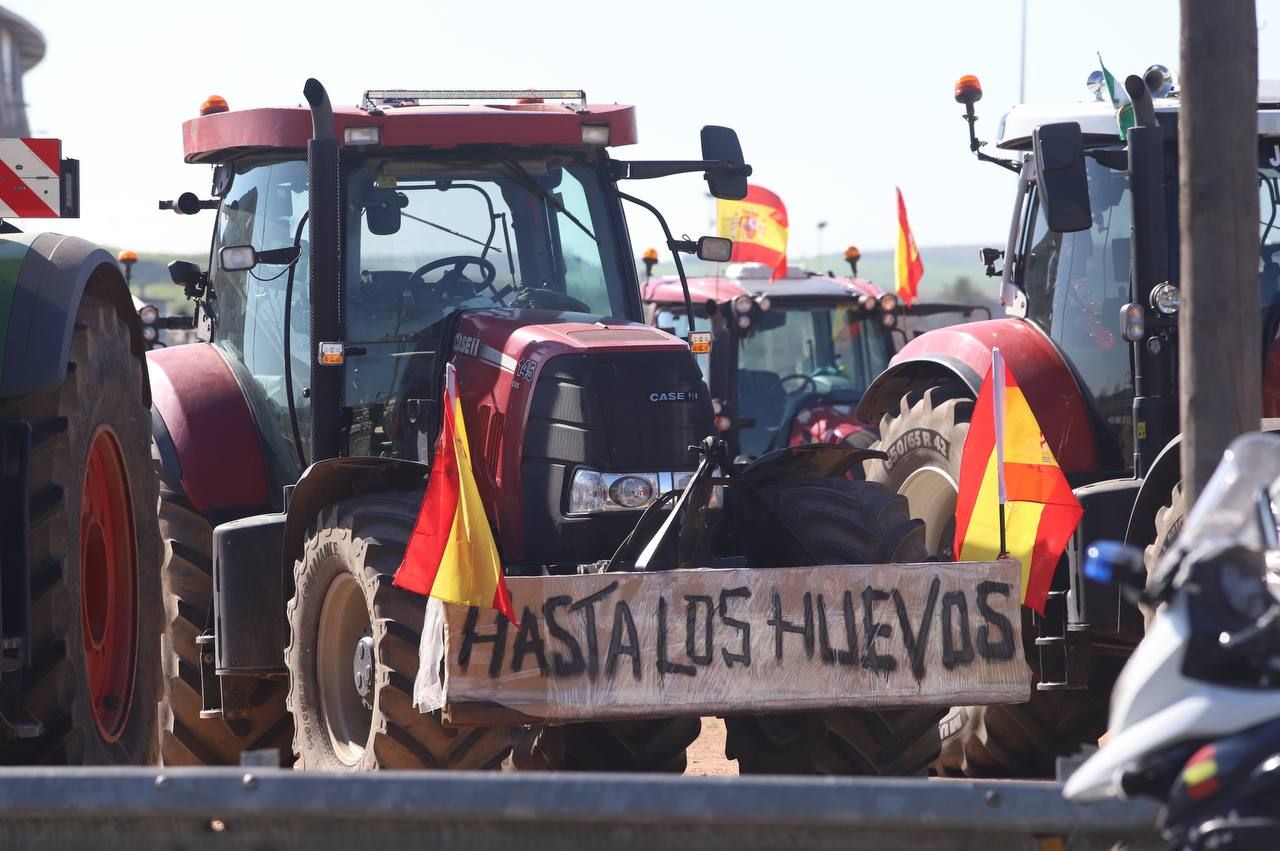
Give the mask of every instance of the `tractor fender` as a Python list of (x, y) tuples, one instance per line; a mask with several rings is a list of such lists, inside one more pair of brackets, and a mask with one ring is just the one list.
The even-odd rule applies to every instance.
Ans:
[(31, 237), (7, 234), (0, 242), (0, 341), (4, 357), (0, 370), (0, 396), (12, 397), (57, 387), (65, 378), (76, 314), (82, 298), (86, 295), (111, 304), (130, 331), (130, 350), (144, 367), (143, 400), (148, 406), (151, 402), (142, 329), (129, 289), (113, 257), (105, 250), (81, 238), (48, 232)]
[(910, 341), (892, 360), (888, 369), (875, 379), (858, 405), (857, 416), (863, 421), (877, 425), (886, 413), (895, 409), (906, 394), (953, 378), (962, 382), (976, 398), (991, 361), (991, 349), (998, 346), (1012, 370), (1061, 468), (1068, 473), (1099, 469), (1101, 452), (1097, 435), (1105, 433), (1068, 362), (1049, 337), (1032, 322), (1014, 316), (934, 329)]
[[(1125, 534), (1125, 543), (1136, 546), (1145, 546), (1153, 543), (1156, 515), (1160, 508), (1167, 504), (1174, 486), (1181, 480), (1181, 460), (1180, 455), (1181, 435), (1177, 435), (1163, 448), (1154, 460), (1143, 481), (1131, 511)], [(1260, 430), (1264, 432), (1280, 432), (1280, 418), (1263, 418), (1260, 422)]]
[(162, 477), (180, 485), (183, 492), (196, 510), (213, 521), (259, 512), (269, 506), (268, 473), (262, 445), (250, 406), (229, 364), (214, 346), (204, 342), (156, 349), (148, 353), (153, 410), (153, 437), (159, 457)]
[(349, 457), (324, 460), (313, 464), (305, 470), (292, 490), (286, 510), (282, 566), (284, 573), (285, 600), (293, 596), (293, 565), (302, 555), (307, 532), (323, 509), (344, 500), (371, 493), (408, 490), (424, 487), (429, 467), (425, 463), (376, 457)]

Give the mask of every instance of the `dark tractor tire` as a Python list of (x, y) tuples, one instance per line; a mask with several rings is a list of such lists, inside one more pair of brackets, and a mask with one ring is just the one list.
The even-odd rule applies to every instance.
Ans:
[[(1088, 689), (1059, 691), (1038, 691), (1034, 684), (1039, 678), (1039, 661), (1036, 647), (1028, 640), (1024, 648), (1033, 683), (1030, 700), (1025, 703), (953, 708), (942, 723), (942, 753), (936, 765), (939, 774), (956, 777), (1052, 779), (1055, 775), (1057, 757), (1074, 754), (1083, 744), (1094, 744), (1106, 732), (1111, 690), (1125, 659), (1118, 656), (1094, 654), (1090, 659)], [(1025, 636), (1033, 629), (1029, 612), (1024, 609), (1023, 626)]]
[(5, 679), (5, 689), (21, 687), (21, 695), (10, 692), (4, 700), (21, 704), (21, 720), (37, 720), (44, 729), (39, 736), (9, 740), (0, 746), (0, 761), (16, 764), (87, 765), (92, 764), (154, 764), (158, 759), (158, 719), (163, 692), (159, 656), (162, 616), (159, 573), (160, 546), (154, 514), (156, 487), (149, 458), (150, 416), (144, 401), (144, 367), (131, 352), (129, 330), (111, 305), (86, 296), (76, 312), (65, 381), (56, 388), (0, 402), (0, 419), (29, 421), (33, 431), (29, 472), (29, 567), (31, 602), (31, 667)]
[(898, 410), (885, 413), (880, 424), (880, 440), (871, 447), (887, 453), (888, 460), (870, 459), (864, 463), (867, 480), (878, 483), (907, 498), (912, 516), (924, 519), (927, 551), (944, 562), (954, 560), (954, 514), (962, 453), (973, 411), (973, 399), (967, 387), (957, 380), (905, 394)]
[[(1027, 610), (1023, 613), (1024, 652), (1032, 674), (1032, 697), (1027, 703), (985, 706), (953, 707), (941, 724), (942, 753), (934, 768), (947, 775), (983, 777), (1052, 777), (1056, 756), (1074, 753), (1083, 743), (1093, 742), (1105, 731), (1109, 694), (1120, 664), (1110, 656), (1091, 657), (1089, 690), (1040, 692), (1033, 685), (1039, 680), (1038, 649), (1034, 644), (1035, 630)], [(888, 461), (870, 460), (865, 464), (869, 480), (880, 482), (909, 498), (912, 515), (926, 520), (930, 552), (942, 560), (954, 560), (955, 487), (959, 480), (961, 457), (974, 405), (969, 389), (957, 380), (906, 394), (898, 409), (882, 417), (878, 448), (889, 455)]]
[[(1172, 489), (1169, 500), (1157, 512), (1155, 519), (1155, 532), (1153, 542), (1144, 549), (1144, 558), (1148, 578), (1153, 577), (1163, 554), (1175, 541), (1179, 534), (1185, 521), (1188, 508), (1182, 492), (1182, 484), (1180, 480)], [(1143, 607), (1144, 625), (1149, 627), (1153, 611)]]
[(285, 704), (287, 685), (283, 680), (261, 679), (251, 693), (250, 708), (243, 718), (200, 718), (202, 706), (200, 662), (196, 638), (212, 624), (213, 579), (212, 574), (212, 527), (187, 500), (179, 484), (162, 479), (158, 508), (159, 528), (164, 547), (162, 571), (166, 625), (162, 655), (167, 693), (161, 736), (162, 761), (169, 766), (238, 765), (242, 752), (273, 749), (280, 754), (282, 766), (292, 764), (292, 721)]
[(554, 770), (652, 772), (682, 774), (687, 766), (686, 750), (701, 733), (701, 719), (694, 717), (614, 722), (597, 722), (548, 727), (525, 728), (518, 734), (510, 765), (517, 770)]
[[(924, 775), (940, 748), (938, 722), (946, 711), (937, 707), (912, 707), (903, 709), (855, 710), (761, 716), (731, 716), (726, 718), (726, 757), (737, 760), (741, 774), (808, 774), (906, 776)], [(926, 559), (923, 524), (909, 518), (906, 500), (878, 484), (835, 479), (788, 481), (760, 491), (779, 519), (798, 536), (820, 564), (918, 563)]]
[[(294, 748), (298, 768), (346, 771), (389, 769), (498, 769), (511, 750), (511, 729), (504, 727), (445, 727), (438, 713), (422, 714), (413, 704), (413, 687), (417, 674), (426, 598), (392, 585), (423, 500), (421, 491), (367, 495), (323, 509), (307, 535), (303, 556), (294, 566), (295, 594), (286, 607), (291, 631), (285, 660), (291, 676), (287, 704), (295, 722)], [(369, 661), (359, 688), (352, 669), (358, 654)]]

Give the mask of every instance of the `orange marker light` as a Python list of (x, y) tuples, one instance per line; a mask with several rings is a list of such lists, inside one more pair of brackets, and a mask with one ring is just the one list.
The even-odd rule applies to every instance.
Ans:
[(200, 115), (205, 116), (229, 111), (229, 107), (227, 101), (222, 97), (218, 95), (212, 95), (205, 99), (200, 108)]
[(845, 260), (848, 261), (856, 260), (860, 259), (860, 250), (855, 246), (850, 245), (850, 246), (846, 248), (843, 255)]
[(983, 95), (981, 85), (977, 77), (973, 75), (963, 75), (956, 81), (954, 91), (956, 101), (963, 104), (973, 104), (980, 100)]
[(658, 258), (657, 250), (651, 247), (645, 250), (642, 257), (645, 262), (657, 263)]
[(136, 252), (127, 249), (119, 252), (117, 256), (118, 263), (126, 264), (132, 264), (137, 262), (139, 258)]

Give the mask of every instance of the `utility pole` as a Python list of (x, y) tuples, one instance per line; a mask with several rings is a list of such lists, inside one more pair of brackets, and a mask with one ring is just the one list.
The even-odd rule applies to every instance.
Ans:
[(1180, 412), (1182, 432), (1181, 459), (1184, 494), (1188, 507), (1202, 490), (1232, 438), (1259, 428), (1261, 412), (1261, 321), (1258, 273), (1259, 211), (1257, 181), (1257, 32), (1254, 0), (1225, 0), (1221, 3), (1181, 0), (1181, 114), (1179, 119), (1180, 241), (1181, 300), (1179, 323)]
[(1019, 80), (1019, 91), (1018, 104), (1026, 103), (1025, 88), (1027, 56), (1027, 32), (1028, 0), (1022, 0), (1021, 7), (1020, 53)]

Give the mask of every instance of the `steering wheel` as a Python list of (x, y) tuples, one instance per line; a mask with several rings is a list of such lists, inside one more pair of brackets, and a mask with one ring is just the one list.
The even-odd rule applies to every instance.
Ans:
[[(495, 299), (499, 300), (497, 292), (493, 285), (497, 275), (496, 267), (488, 259), (477, 256), (458, 255), (441, 258), (423, 265), (411, 274), (410, 281), (416, 278), (421, 280), (423, 284), (439, 288), (451, 288), (462, 282), (471, 290), (467, 292), (458, 291), (458, 295), (465, 298), (478, 294), (483, 289), (487, 287), (494, 292)], [(476, 284), (462, 276), (462, 270), (469, 265), (479, 266), (482, 274), (481, 282)], [(427, 282), (425, 276), (430, 272), (450, 266), (454, 267), (435, 282)]]
[[(816, 391), (816, 383), (812, 376), (797, 373), (784, 376), (780, 378), (776, 381), (774, 386), (780, 389), (788, 395), (793, 395), (791, 392), (787, 391), (784, 385), (790, 381), (798, 379), (802, 381), (800, 387), (793, 392), (797, 394), (807, 390), (812, 391)], [(769, 388), (772, 392), (773, 387)]]

